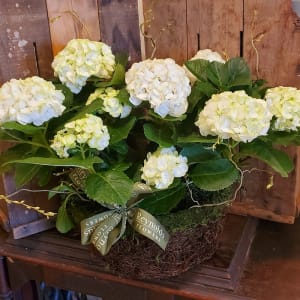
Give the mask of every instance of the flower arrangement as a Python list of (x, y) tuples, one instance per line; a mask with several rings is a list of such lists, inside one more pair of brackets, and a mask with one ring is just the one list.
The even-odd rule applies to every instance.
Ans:
[[(182, 67), (170, 59), (146, 59), (127, 68), (127, 57), (123, 55), (114, 55), (108, 45), (83, 39), (74, 39), (55, 57), (52, 66), (57, 77), (51, 82), (36, 76), (21, 80), (12, 79), (0, 88), (0, 139), (14, 144), (0, 156), (1, 172), (14, 168), (16, 184), (20, 187), (35, 178), (40, 186), (47, 185), (54, 176), (59, 184), (49, 190), (49, 198), (59, 194), (62, 200), (57, 216), (57, 229), (64, 234), (76, 227), (76, 222), (81, 222), (81, 239), (83, 244), (93, 243), (102, 255), (106, 255), (117, 241), (123, 236), (128, 222), (137, 232), (147, 237), (165, 249), (168, 243), (169, 233), (158, 219), (174, 211), (179, 207), (190, 208), (216, 207), (228, 204), (234, 199), (243, 179), (245, 158), (254, 157), (261, 160), (282, 176), (286, 177), (293, 168), (293, 163), (286, 153), (278, 149), (278, 145), (299, 145), (300, 107), (300, 90), (290, 87), (267, 88), (263, 80), (253, 80), (244, 58), (237, 57), (226, 60), (219, 54), (208, 49), (200, 51)], [(195, 197), (200, 192), (209, 193), (209, 203)], [(221, 200), (217, 197), (211, 197), (215, 193), (224, 193), (229, 198)], [(237, 187), (230, 198), (227, 191), (237, 182)], [(9, 195), (0, 197), (9, 202)]]

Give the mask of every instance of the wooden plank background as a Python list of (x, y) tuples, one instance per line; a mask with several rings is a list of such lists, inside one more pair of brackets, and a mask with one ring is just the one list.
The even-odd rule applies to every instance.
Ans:
[[(243, 56), (247, 59), (254, 74), (265, 78), (270, 85), (283, 85), (300, 87), (300, 30), (296, 25), (299, 19), (292, 9), (291, 0), (275, 0), (271, 1), (259, 0), (214, 0), (175, 0), (170, 1), (156, 0), (0, 0), (0, 84), (12, 78), (22, 78), (36, 74), (48, 78), (54, 76), (50, 66), (54, 55), (63, 48), (71, 38), (86, 38), (103, 41), (111, 45), (114, 51), (125, 51), (129, 53), (132, 63), (146, 57), (153, 56), (159, 58), (172, 57), (180, 64), (192, 56), (200, 49), (210, 48), (221, 53), (227, 57)], [(288, 149), (293, 157), (297, 167), (288, 180), (275, 177), (275, 186), (270, 190), (264, 189), (269, 177), (263, 172), (258, 172), (247, 179), (240, 197), (233, 208), (237, 213), (249, 214), (282, 222), (292, 223), (297, 213), (300, 200), (299, 191), (299, 150), (292, 147)], [(263, 164), (258, 164), (259, 169), (267, 169)]]

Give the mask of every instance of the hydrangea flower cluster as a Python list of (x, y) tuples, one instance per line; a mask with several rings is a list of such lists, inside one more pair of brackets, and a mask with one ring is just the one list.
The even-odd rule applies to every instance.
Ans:
[(145, 181), (147, 185), (154, 186), (158, 189), (164, 189), (169, 187), (173, 182), (175, 177), (183, 177), (188, 170), (187, 158), (181, 155), (179, 155), (174, 146), (169, 148), (160, 148), (153, 153), (148, 153), (147, 158), (144, 162), (144, 165), (142, 169), (142, 174), (141, 178)]
[(282, 131), (296, 131), (300, 126), (300, 90), (293, 87), (284, 87), (280, 86), (280, 87), (271, 88), (267, 90), (265, 97), (268, 107), (271, 112), (276, 118), (275, 122), (273, 126), (275, 130)]
[(18, 79), (20, 80), (13, 79), (3, 84), (0, 90), (0, 122), (1, 124), (8, 121), (16, 121), (22, 125), (31, 124), (31, 123), (37, 126), (41, 125), (52, 118), (60, 116), (65, 109), (63, 102), (65, 98), (63, 94), (60, 90), (56, 90), (54, 85), (50, 82), (43, 79), (37, 76), (33, 76), (25, 79)]
[(108, 88), (99, 88), (95, 90), (95, 92), (90, 95), (86, 103), (86, 105), (87, 105), (91, 104), (94, 100), (98, 99), (102, 99), (103, 101), (103, 110), (108, 113), (115, 118), (119, 118), (117, 117), (123, 118), (127, 117), (130, 114), (132, 107), (126, 104), (123, 105), (117, 97), (120, 91), (111, 87), (106, 87)]
[[(189, 60), (201, 59), (206, 60), (210, 62), (216, 61), (221, 63), (225, 63), (226, 62), (218, 52), (215, 52), (210, 49), (202, 49), (204, 50), (200, 50)], [(187, 75), (191, 82), (192, 83), (193, 83), (198, 79), (184, 66)]]
[(155, 112), (163, 118), (169, 115), (174, 117), (178, 117), (182, 115), (186, 112), (188, 105), (187, 98), (191, 91), (189, 80), (185, 73), (184, 69), (175, 63), (173, 59), (168, 58), (166, 59), (148, 59), (138, 63), (134, 63), (130, 69), (126, 72), (125, 80), (127, 85), (126, 87), (130, 95), (130, 102), (137, 107), (143, 101), (148, 101)]
[(52, 67), (54, 70), (56, 76), (75, 94), (79, 93), (89, 77), (94, 76), (103, 79), (110, 79), (114, 71), (115, 63), (115, 56), (113, 55), (110, 47), (104, 43), (100, 42), (92, 41), (85, 39), (74, 39), (69, 41), (65, 48), (56, 55), (52, 63)]
[(250, 142), (258, 136), (266, 135), (270, 126), (270, 122), (272, 118), (272, 114), (268, 109), (266, 101), (250, 97), (242, 90), (238, 91), (232, 92), (225, 92), (218, 94), (214, 94), (211, 99), (207, 101), (205, 107), (199, 114), (197, 122), (195, 124), (199, 127), (200, 133), (204, 136), (210, 135), (219, 137), (222, 139), (227, 139), (231, 138), (236, 141), (241, 142)]
[(98, 150), (103, 150), (109, 145), (109, 141), (110, 137), (108, 131), (107, 126), (103, 125), (102, 119), (99, 117), (90, 114), (86, 114), (85, 118), (78, 119), (65, 124), (64, 129), (58, 131), (54, 138), (50, 148), (54, 149), (58, 156), (62, 158), (66, 158), (70, 156), (68, 150), (76, 148), (79, 144), (87, 144), (90, 148), (94, 148)]

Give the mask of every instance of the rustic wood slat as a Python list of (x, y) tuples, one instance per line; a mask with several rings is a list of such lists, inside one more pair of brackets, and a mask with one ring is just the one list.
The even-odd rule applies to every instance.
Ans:
[(141, 58), (139, 29), (138, 6), (137, 0), (99, 0), (99, 10), (101, 34), (101, 40), (111, 46), (114, 53), (124, 53), (129, 54), (131, 63), (138, 62)]
[[(244, 42), (243, 47), (244, 56), (248, 63), (255, 77), (266, 79), (269, 86), (275, 86), (279, 85), (300, 87), (300, 78), (297, 72), (297, 67), (300, 61), (299, 49), (300, 43), (300, 31), (296, 29), (295, 23), (297, 18), (291, 7), (291, 1), (280, 0), (270, 1), (257, 0), (255, 1), (244, 1)], [(298, 213), (300, 195), (299, 190), (299, 173), (300, 169), (299, 160), (299, 150), (295, 147), (291, 147), (282, 150), (289, 152), (295, 163), (295, 169), (288, 178), (283, 178), (278, 175), (274, 175), (274, 185), (270, 190), (265, 189), (271, 176), (266, 172), (272, 172), (265, 164), (255, 161), (251, 163), (249, 168), (253, 167), (262, 171), (255, 171), (245, 177), (244, 185), (240, 200), (235, 203), (232, 208), (232, 212), (247, 215), (252, 215), (262, 218), (280, 222), (293, 223)]]
[(52, 73), (50, 66), (52, 59), (50, 35), (47, 20), (47, 13), (45, 1), (35, 0), (27, 1), (23, 0), (17, 1), (4, 0), (0, 2), (0, 84), (12, 78), (22, 78), (38, 74), (44, 77), (50, 77)]
[(187, 0), (187, 28), (188, 50), (188, 58), (192, 57), (199, 50), (208, 48), (218, 52), (228, 57), (232, 57), (239, 56), (241, 51), (240, 46), (240, 39), (243, 28), (243, 1), (238, 0), (222, 1), (200, 0)]
[(55, 55), (66, 45), (69, 40), (76, 38), (87, 38), (91, 40), (100, 41), (100, 34), (98, 10), (98, 4), (97, 0), (90, 0), (86, 1), (76, 0), (67, 0), (63, 1), (59, 0), (47, 0), (48, 16), (52, 42), (53, 55)]
[[(186, 32), (187, 20), (186, 1), (180, 0), (165, 1), (163, 0), (143, 0), (144, 24), (144, 31), (147, 36), (151, 36), (154, 41), (156, 41), (156, 49), (154, 57), (159, 58), (165, 58), (169, 57), (174, 59), (177, 63), (182, 64), (187, 58), (187, 43)], [(153, 51), (153, 47), (149, 38), (145, 38), (145, 45), (146, 57), (149, 58)]]

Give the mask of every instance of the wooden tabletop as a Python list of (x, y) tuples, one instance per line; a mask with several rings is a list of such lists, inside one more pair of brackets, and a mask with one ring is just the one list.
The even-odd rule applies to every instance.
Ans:
[[(87, 247), (80, 245), (79, 241), (60, 235), (55, 231), (49, 231), (19, 240), (10, 239), (5, 234), (1, 234), (0, 255), (6, 257), (10, 284), (13, 289), (18, 289), (29, 280), (45, 281), (49, 285), (61, 288), (75, 290), (94, 295), (100, 296), (105, 300), (154, 300), (217, 299), (230, 299), (295, 300), (300, 299), (300, 287), (299, 283), (300, 273), (300, 221), (293, 225), (279, 224), (266, 221), (260, 221), (252, 247), (244, 269), (243, 267), (244, 261), (233, 252), (249, 251), (244, 247), (237, 250), (239, 244), (245, 245), (245, 237), (241, 244), (241, 234), (249, 224), (249, 219), (238, 216), (231, 216), (227, 221), (224, 231), (223, 239), (215, 257), (201, 268), (197, 268), (183, 275), (173, 279), (156, 281), (152, 280), (142, 281), (121, 278), (108, 273), (99, 257), (94, 255)], [(216, 279), (209, 280), (211, 276)], [(230, 267), (234, 274), (230, 273)]]

